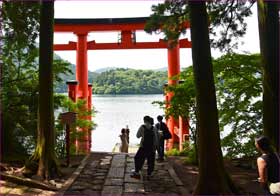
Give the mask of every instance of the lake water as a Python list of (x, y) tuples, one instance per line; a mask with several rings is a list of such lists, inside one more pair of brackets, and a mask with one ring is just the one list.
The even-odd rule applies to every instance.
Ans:
[(143, 124), (143, 117), (146, 115), (153, 117), (155, 122), (157, 121), (156, 119), (157, 115), (163, 115), (163, 110), (160, 109), (159, 106), (151, 104), (154, 101), (164, 101), (164, 95), (107, 95), (103, 96), (99, 95), (92, 95), (92, 103), (98, 112), (92, 120), (98, 125), (92, 133), (92, 147), (91, 151), (107, 151), (111, 152), (115, 145), (115, 144), (121, 142), (119, 137), (121, 129), (128, 125), (130, 132), (130, 144), (137, 144), (141, 141), (136, 138), (136, 133), (140, 125)]

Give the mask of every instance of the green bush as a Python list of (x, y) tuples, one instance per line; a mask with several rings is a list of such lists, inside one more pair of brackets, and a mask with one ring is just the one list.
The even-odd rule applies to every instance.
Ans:
[[(87, 129), (91, 132), (97, 125), (91, 120), (85, 119), (82, 117), (87, 116), (93, 116), (97, 113), (94, 109), (90, 110), (84, 110), (84, 106), (85, 102), (86, 101), (78, 99), (77, 102), (73, 102), (72, 100), (67, 97), (66, 97), (62, 100), (61, 107), (63, 111), (67, 111), (76, 112), (77, 114), (77, 118), (75, 122), (76, 123), (71, 124), (70, 131), (70, 155), (76, 154), (81, 152), (77, 152), (76, 146), (74, 145), (75, 141), (75, 140), (82, 141), (84, 137), (85, 133), (84, 131), (78, 131), (82, 129)], [(56, 129), (56, 143), (55, 150), (58, 156), (58, 157), (62, 158), (65, 157), (66, 153), (66, 149), (65, 147), (66, 143), (65, 138), (65, 126), (60, 123), (62, 122), (58, 119), (57, 118), (55, 127)]]
[(183, 145), (183, 149), (184, 150), (180, 151), (176, 148), (174, 148), (172, 149), (167, 151), (166, 154), (168, 156), (183, 156), (185, 157), (184, 162), (186, 164), (192, 164), (197, 165), (198, 163), (196, 157), (196, 151), (194, 145), (189, 143), (190, 142), (184, 142)]
[(184, 161), (184, 163), (188, 164), (192, 164), (197, 165), (198, 163), (197, 159), (196, 158), (196, 151), (193, 145), (189, 150)]
[(178, 149), (174, 148), (173, 149), (166, 151), (165, 155), (166, 154), (168, 156), (180, 156), (180, 151)]

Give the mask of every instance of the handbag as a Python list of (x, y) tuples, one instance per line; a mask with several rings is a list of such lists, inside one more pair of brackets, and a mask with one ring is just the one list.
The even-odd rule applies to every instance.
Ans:
[[(280, 182), (275, 182), (277, 183), (270, 183), (269, 186), (269, 190), (271, 194), (280, 194)], [(276, 156), (278, 160), (280, 166), (280, 159), (277, 153), (275, 153)]]

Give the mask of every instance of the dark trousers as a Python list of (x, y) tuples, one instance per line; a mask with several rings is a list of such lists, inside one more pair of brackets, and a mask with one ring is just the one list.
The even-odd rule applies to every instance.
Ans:
[(163, 138), (159, 138), (159, 145), (157, 150), (158, 154), (158, 158), (160, 159), (164, 159), (164, 139)]
[(142, 168), (146, 159), (147, 159), (148, 170), (147, 171), (148, 175), (151, 175), (154, 169), (155, 159), (155, 154), (154, 150), (147, 150), (142, 147), (140, 147), (137, 152), (134, 158), (135, 164), (135, 172), (139, 172)]

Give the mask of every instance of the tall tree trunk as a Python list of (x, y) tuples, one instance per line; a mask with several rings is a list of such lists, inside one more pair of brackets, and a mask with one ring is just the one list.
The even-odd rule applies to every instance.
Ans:
[(54, 148), (55, 143), (54, 128), (54, 120), (53, 97), (53, 30), (54, 8), (54, 1), (42, 1), (40, 19), (40, 32), (39, 55), (39, 95), (38, 118), (38, 131), (37, 146), (35, 152), (32, 156), (32, 160), (39, 161), (37, 172), (37, 175), (45, 179), (52, 177), (58, 171), (57, 168), (56, 158)]
[[(0, 57), (0, 133), (1, 139), (0, 152), (1, 156), (3, 156), (4, 148), (4, 142), (2, 141), (3, 135), (3, 121), (2, 104), (2, 93), (3, 83), (2, 85), (3, 77), (2, 78), (3, 70), (3, 60), (1, 55)], [(0, 25), (0, 54), (3, 54), (2, 48), (3, 46), (3, 38), (2, 29), (2, 25)], [(1, 12), (0, 15), (0, 24), (3, 24), (3, 17), (2, 13), (4, 12)], [(0, 10), (2, 10), (2, 4), (3, 2), (1, 0), (0, 5)]]
[(260, 46), (261, 54), (263, 69), (263, 114), (264, 134), (268, 136), (279, 153), (280, 148), (279, 139), (279, 108), (279, 61), (280, 55), (279, 44), (280, 46), (279, 37), (279, 1), (270, 1), (258, 0), (258, 16), (259, 30)]
[(208, 23), (208, 19), (206, 9), (205, 2), (189, 1), (191, 32), (193, 65), (195, 81), (198, 116), (199, 125), (198, 130), (199, 160), (199, 179), (194, 194), (206, 195), (232, 194), (237, 192), (225, 170), (220, 143), (220, 137), (218, 121), (218, 115), (212, 66), (209, 38)]

